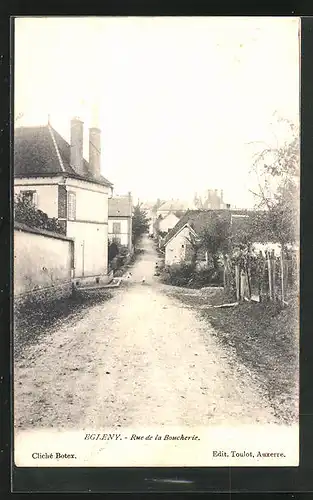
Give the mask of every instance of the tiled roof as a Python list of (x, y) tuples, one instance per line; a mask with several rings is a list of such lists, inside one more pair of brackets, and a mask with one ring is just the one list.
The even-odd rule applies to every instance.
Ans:
[(164, 245), (176, 234), (184, 227), (187, 223), (192, 224), (199, 215), (199, 214), (204, 212), (198, 210), (189, 210), (184, 214), (174, 227), (166, 236), (163, 241), (163, 245)]
[(28, 232), (36, 234), (43, 235), (50, 237), (67, 241), (74, 241), (74, 239), (66, 236), (62, 234), (58, 233), (52, 231), (39, 228), (31, 227), (19, 222), (15, 221), (14, 222), (14, 229), (20, 231)]
[(156, 201), (148, 201), (141, 203), (141, 208), (145, 211), (151, 211), (155, 212), (157, 211), (159, 206), (161, 206), (164, 202), (165, 201), (158, 200)]
[(60, 174), (91, 182), (108, 186), (113, 186), (104, 176), (95, 179), (88, 169), (88, 163), (84, 158), (84, 174), (79, 176), (70, 165), (70, 144), (56, 131), (49, 125), (29, 127), (20, 127), (15, 129), (14, 136), (14, 177), (52, 176)]
[(243, 232), (248, 230), (254, 242), (264, 243), (270, 241), (275, 242), (278, 240), (270, 229), (270, 225), (268, 219), (269, 213), (265, 211), (249, 211), (237, 210), (232, 212), (232, 233), (234, 240)]
[[(222, 210), (188, 210), (185, 214), (177, 223), (173, 229), (167, 234), (163, 241), (163, 246), (184, 227), (188, 223), (193, 230), (198, 234), (207, 226), (214, 215), (219, 214), (231, 223), (231, 234), (235, 241), (238, 234), (253, 227), (252, 234), (253, 241), (263, 242), (270, 241), (274, 238), (267, 229), (266, 221), (268, 216), (267, 213), (258, 211), (236, 210), (220, 209)], [(254, 228), (258, 228), (255, 231)]]
[(120, 197), (116, 197), (109, 199), (109, 207), (108, 211), (109, 217), (128, 217), (132, 216), (132, 203), (131, 199), (127, 196), (118, 196)]
[(156, 210), (161, 211), (170, 211), (174, 212), (179, 211), (186, 211), (189, 207), (189, 206), (188, 202), (180, 200), (170, 200), (165, 202)]

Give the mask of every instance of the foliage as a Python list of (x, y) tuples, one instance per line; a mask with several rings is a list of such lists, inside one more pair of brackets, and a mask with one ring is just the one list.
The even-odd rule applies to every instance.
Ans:
[(125, 257), (126, 256), (129, 254), (129, 250), (128, 250), (127, 246), (121, 244), (119, 247), (119, 253), (120, 255)]
[(187, 286), (191, 281), (194, 275), (195, 271), (194, 266), (188, 263), (182, 262), (182, 263), (169, 266), (165, 266), (164, 270), (162, 272), (162, 281), (167, 284), (170, 284), (176, 286)]
[(182, 263), (164, 267), (164, 269), (160, 269), (162, 282), (168, 284), (175, 286), (181, 286), (198, 288), (207, 285), (217, 285), (222, 284), (222, 280), (221, 269), (217, 270), (212, 266), (202, 269), (196, 269), (193, 263), (188, 263), (182, 262)]
[(299, 212), (297, 201), (299, 193), (300, 159), (299, 130), (293, 123), (285, 119), (278, 118), (278, 123), (284, 126), (289, 138), (276, 147), (268, 146), (261, 151), (256, 153), (254, 162), (252, 168), (252, 173), (256, 176), (257, 182), (257, 191), (253, 193), (257, 200), (257, 207), (264, 208), (270, 213), (269, 222), (269, 229), (275, 239), (284, 244), (293, 242), (297, 240), (297, 236)]
[(210, 223), (200, 231), (199, 235), (191, 234), (187, 239), (191, 246), (192, 250), (192, 263), (195, 265), (198, 255), (199, 250), (203, 250), (207, 252), (216, 273), (220, 267), (220, 255), (224, 255), (229, 251), (230, 245), (230, 225), (228, 219), (219, 214), (212, 212)]
[(146, 212), (142, 209), (140, 204), (137, 204), (133, 209), (132, 226), (132, 235), (134, 245), (139, 240), (141, 236), (147, 232), (148, 232), (149, 228), (149, 223), (150, 219), (148, 217)]
[(220, 254), (224, 255), (229, 251), (230, 239), (231, 234), (229, 220), (224, 218), (219, 214), (213, 212), (211, 220), (209, 224), (201, 231), (199, 236), (201, 241), (201, 245), (212, 257), (214, 262), (214, 266), (217, 266), (217, 259)]
[(168, 233), (166, 231), (162, 231), (158, 230), (157, 232), (158, 236), (159, 236), (163, 239)]
[(30, 227), (51, 231), (62, 234), (64, 234), (65, 231), (56, 218), (49, 218), (46, 213), (36, 208), (34, 204), (28, 199), (21, 194), (20, 194), (15, 197), (14, 202), (14, 217), (15, 221), (26, 225)]
[(116, 242), (112, 241), (113, 242), (108, 242), (108, 258), (109, 262), (113, 262), (111, 261), (118, 255), (119, 251), (119, 250), (118, 246)]
[(108, 242), (108, 260), (110, 264), (110, 268), (115, 270), (115, 276), (117, 270), (122, 270), (123, 266), (128, 262), (129, 258), (129, 252), (127, 246), (121, 244), (113, 238), (113, 240)]

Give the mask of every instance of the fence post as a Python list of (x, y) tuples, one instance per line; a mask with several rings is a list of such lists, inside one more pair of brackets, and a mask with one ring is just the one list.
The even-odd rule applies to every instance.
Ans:
[(265, 267), (265, 263), (263, 255), (261, 251), (259, 251), (259, 254), (257, 262), (257, 267), (258, 271), (257, 273), (258, 285), (259, 301), (262, 302), (263, 292), (263, 284)]
[(227, 268), (226, 270), (227, 265), (227, 261), (225, 255), (223, 257), (224, 266), (223, 273), (223, 280), (224, 290), (227, 291)]
[(240, 298), (243, 299), (244, 299), (245, 295), (245, 274), (243, 269), (241, 269), (240, 272)]
[(268, 271), (269, 290), (269, 299), (272, 300), (272, 280), (271, 263), (270, 255), (269, 251), (267, 251), (267, 255)]
[(235, 271), (236, 289), (236, 297), (237, 301), (240, 301), (240, 277), (239, 266), (237, 263), (235, 266)]
[(281, 264), (281, 298), (283, 304), (285, 299), (284, 286), (284, 249), (282, 244), (281, 247), (281, 260), (280, 258)]
[(272, 252), (271, 258), (272, 276), (272, 295), (274, 302), (276, 299), (276, 260), (274, 250)]
[(246, 273), (247, 289), (249, 301), (251, 298), (252, 293), (251, 284), (251, 269), (250, 264), (247, 266)]

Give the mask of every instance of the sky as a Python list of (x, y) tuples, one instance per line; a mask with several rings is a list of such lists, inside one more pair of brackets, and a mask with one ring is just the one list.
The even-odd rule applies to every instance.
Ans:
[(223, 189), (225, 202), (238, 207), (252, 207), (253, 198), (249, 190), (254, 188), (254, 180), (249, 173), (255, 152), (264, 145), (274, 145), (286, 139), (277, 125), (274, 115), (299, 123), (299, 18), (215, 17), (105, 17), (49, 18), (19, 18), (15, 20), (14, 95), (15, 126), (45, 125), (49, 115), (52, 126), (70, 142), (70, 118), (78, 114), (85, 123), (85, 144), (84, 155), (88, 160), (88, 126), (100, 126), (102, 133), (101, 172), (113, 183), (115, 194), (124, 194), (130, 191), (141, 200), (172, 199), (192, 199), (195, 192), (202, 193), (208, 189)]

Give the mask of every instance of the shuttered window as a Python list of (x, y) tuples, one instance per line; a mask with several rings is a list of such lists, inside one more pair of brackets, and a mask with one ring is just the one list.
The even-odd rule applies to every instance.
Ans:
[(69, 192), (68, 195), (68, 219), (71, 220), (75, 220), (76, 218), (76, 197), (75, 193), (71, 192)]
[(114, 222), (113, 225), (113, 233), (114, 235), (122, 233), (121, 232), (121, 223), (119, 222)]

